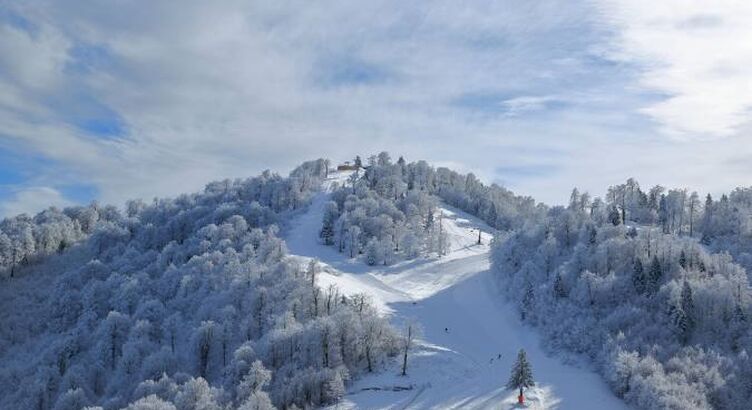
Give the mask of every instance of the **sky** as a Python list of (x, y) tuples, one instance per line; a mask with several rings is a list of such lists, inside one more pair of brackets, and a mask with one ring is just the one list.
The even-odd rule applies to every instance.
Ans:
[(326, 157), (338, 162), (383, 151), (467, 172), (550, 204), (564, 203), (573, 187), (601, 196), (608, 186), (635, 176), (644, 187), (656, 184), (719, 193), (750, 184), (752, 170), (749, 115), (752, 99), (752, 3), (746, 1), (629, 0), (507, 1), (276, 1), (23, 1), (0, 0), (0, 217), (95, 201), (120, 205), (132, 198), (168, 197), (200, 190), (212, 180), (254, 176), (266, 168), (285, 174), (303, 160)]

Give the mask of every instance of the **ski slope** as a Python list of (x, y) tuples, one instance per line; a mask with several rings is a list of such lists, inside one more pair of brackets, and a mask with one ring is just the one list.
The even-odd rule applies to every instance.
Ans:
[[(290, 252), (304, 264), (311, 258), (317, 258), (324, 269), (318, 280), (322, 288), (334, 283), (347, 294), (364, 292), (370, 295), (382, 313), (390, 316), (393, 324), (399, 328), (407, 320), (418, 321), (423, 333), (409, 359), (408, 376), (399, 376), (399, 365), (376, 374), (361, 378), (352, 385), (345, 399), (332, 409), (517, 409), (516, 392), (504, 388), (518, 350), (524, 348), (532, 365), (537, 386), (526, 393), (526, 407), (532, 409), (627, 409), (626, 405), (613, 395), (603, 381), (593, 371), (565, 364), (543, 352), (537, 332), (519, 322), (516, 308), (503, 301), (489, 270), (489, 230), (480, 220), (455, 209), (444, 207), (443, 225), (450, 237), (451, 251), (443, 258), (422, 258), (385, 267), (368, 266), (360, 260), (351, 260), (331, 247), (320, 244), (318, 234), (328, 193), (333, 183), (343, 183), (350, 173), (335, 173), (327, 182), (324, 192), (317, 194), (307, 212), (293, 220), (285, 238)], [(477, 245), (478, 228), (482, 229), (482, 245)]]

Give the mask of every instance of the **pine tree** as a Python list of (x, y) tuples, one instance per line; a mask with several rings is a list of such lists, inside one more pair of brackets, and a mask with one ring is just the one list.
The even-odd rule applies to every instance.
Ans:
[(534, 293), (534, 289), (532, 283), (528, 281), (525, 289), (525, 293), (521, 302), (521, 310), (520, 308), (521, 315), (521, 319), (524, 320), (528, 317), (528, 315), (533, 309), (534, 300), (535, 296)]
[(694, 328), (695, 323), (693, 315), (694, 305), (692, 290), (688, 282), (685, 279), (681, 294), (681, 306), (682, 316), (679, 324), (680, 326), (682, 341), (686, 343)]
[(335, 225), (339, 216), (338, 205), (333, 201), (329, 201), (325, 207), (323, 219), (323, 223), (322, 228), (320, 232), (320, 236), (323, 240), (325, 245), (329, 246), (334, 244), (335, 230)]
[(730, 326), (731, 334), (731, 346), (733, 351), (737, 352), (742, 348), (740, 340), (747, 331), (748, 327), (746, 315), (740, 303), (736, 303), (732, 317)]
[(661, 194), (658, 213), (659, 217), (659, 221), (662, 227), (663, 233), (669, 233), (669, 212), (667, 199), (666, 195)]
[(520, 349), (511, 373), (510, 378), (507, 384), (507, 388), (512, 389), (519, 389), (519, 394), (522, 395), (524, 388), (535, 386), (531, 366), (527, 359), (525, 349)]
[(712, 226), (713, 222), (714, 210), (714, 203), (711, 195), (707, 194), (704, 209), (704, 211), (701, 222), (701, 227), (702, 233), (701, 242), (706, 245), (710, 245), (713, 239)]
[(557, 273), (557, 274), (555, 278), (553, 289), (554, 289), (554, 295), (558, 298), (563, 298), (567, 296), (567, 290), (563, 282), (563, 279), (560, 273)]
[(642, 262), (640, 258), (636, 258), (634, 262), (633, 271), (633, 285), (635, 289), (638, 294), (644, 294), (647, 289), (647, 283), (645, 275), (644, 268)]
[(617, 207), (616, 206), (612, 206), (609, 211), (609, 215), (608, 218), (611, 223), (615, 226), (619, 226), (622, 222), (621, 215)]
[(424, 227), (427, 232), (432, 226), (433, 228), (434, 220), (434, 210), (430, 209), (427, 215), (427, 216)]
[(589, 233), (589, 243), (591, 246), (597, 244), (597, 233), (598, 235), (597, 229), (593, 226), (592, 225), (588, 227)]
[(407, 171), (407, 167), (405, 159), (404, 160), (403, 156), (400, 156), (397, 162), (397, 164), (399, 167), (401, 176), (403, 177), (406, 175)]
[(681, 295), (681, 306), (683, 310), (689, 314), (694, 310), (694, 306), (692, 289), (688, 282), (685, 280), (683, 284)]
[(486, 216), (486, 221), (491, 227), (495, 228), (499, 228), (499, 218), (497, 209), (495, 204), (492, 204), (489, 208), (487, 218)]
[(657, 256), (654, 256), (648, 273), (648, 277), (647, 290), (652, 294), (656, 293), (659, 287), (663, 272), (660, 262)]
[(335, 403), (343, 397), (345, 393), (345, 387), (343, 379), (340, 372), (335, 372), (334, 376), (326, 382), (325, 386), (324, 395), (323, 399), (324, 403)]
[(372, 266), (377, 264), (379, 262), (380, 246), (379, 241), (375, 238), (371, 238), (368, 242), (365, 250), (366, 260), (367, 264)]
[(686, 312), (680, 307), (672, 307), (670, 314), (679, 337), (680, 341), (684, 344), (688, 341), (689, 335), (691, 331), (691, 326), (689, 318)]

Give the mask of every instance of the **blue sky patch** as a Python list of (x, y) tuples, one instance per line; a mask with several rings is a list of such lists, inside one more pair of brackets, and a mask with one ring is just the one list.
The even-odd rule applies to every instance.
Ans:
[(23, 16), (10, 10), (6, 9), (0, 8), (0, 22), (3, 22), (17, 29), (22, 30), (28, 33), (33, 35), (37, 31), (37, 27), (29, 20)]
[(124, 137), (127, 133), (127, 125), (121, 116), (115, 111), (89, 94), (83, 89), (75, 93), (56, 100), (50, 101), (49, 106), (56, 111), (63, 121), (73, 126), (87, 134), (95, 137), (111, 139)]
[(98, 197), (99, 191), (96, 186), (88, 184), (74, 184), (61, 186), (58, 189), (63, 195), (67, 199), (82, 205), (86, 205)]
[(380, 84), (392, 79), (394, 75), (385, 67), (364, 60), (353, 55), (343, 55), (324, 59), (314, 67), (314, 81), (321, 85), (328, 87), (370, 85)]
[(119, 117), (115, 115), (89, 118), (75, 123), (78, 128), (92, 135), (102, 137), (119, 137), (124, 135), (125, 129), (123, 124)]
[(114, 57), (106, 46), (102, 45), (78, 43), (71, 48), (68, 53), (72, 60), (66, 64), (66, 70), (71, 73), (75, 73), (86, 74), (92, 71), (111, 67), (113, 63)]

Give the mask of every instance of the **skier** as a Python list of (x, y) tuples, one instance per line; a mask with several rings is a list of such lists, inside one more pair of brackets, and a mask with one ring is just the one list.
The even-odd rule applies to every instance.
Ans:
[(448, 333), (448, 329), (449, 328), (445, 327), (445, 333)]

